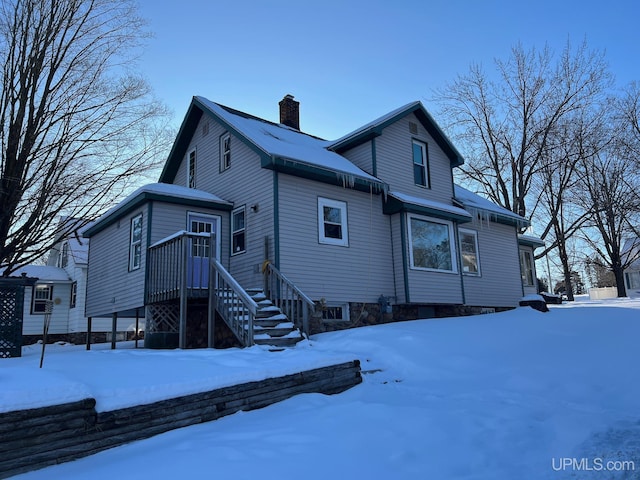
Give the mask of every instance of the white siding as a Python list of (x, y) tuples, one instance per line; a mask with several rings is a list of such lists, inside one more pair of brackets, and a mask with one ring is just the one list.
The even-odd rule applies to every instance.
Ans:
[(357, 166), (366, 172), (372, 175), (374, 174), (373, 169), (373, 149), (371, 141), (368, 141), (363, 144), (358, 146), (343, 153), (342, 155), (348, 159)]
[[(232, 134), (231, 141), (231, 165), (229, 169), (220, 172), (220, 154), (219, 141), (221, 136), (228, 131), (204, 114), (186, 151), (197, 149), (197, 171), (196, 188), (212, 193), (233, 203), (234, 207), (246, 206), (245, 222), (246, 252), (230, 257), (230, 232), (228, 222), (225, 227), (222, 255), (223, 261), (227, 258), (230, 271), (239, 283), (246, 288), (263, 285), (260, 267), (265, 259), (264, 254), (265, 236), (269, 240), (269, 256), (273, 261), (274, 247), (273, 191), (273, 172), (261, 167), (260, 157), (240, 140)], [(186, 180), (186, 163), (184, 158), (173, 183), (185, 185)], [(209, 122), (209, 134), (202, 136), (202, 122)]]
[(463, 275), (465, 290), (465, 296), (466, 304), (476, 306), (515, 307), (523, 294), (520, 270), (517, 237), (515, 227), (491, 222), (481, 226), (465, 224), (460, 227), (477, 231), (480, 269), (480, 276)]
[[(278, 178), (279, 203), (280, 265), (282, 272), (298, 285), (305, 293), (315, 300), (323, 298), (328, 302), (376, 302), (379, 295), (394, 296), (389, 218), (381, 213), (381, 197), (291, 176), (280, 174)], [(349, 247), (320, 244), (318, 236), (318, 196), (347, 203)]]
[[(54, 303), (52, 311), (48, 333), (51, 334), (64, 334), (69, 332), (69, 315), (70, 287), (70, 283), (53, 283), (53, 299)], [(33, 291), (33, 287), (25, 287), (23, 325), (23, 335), (42, 335), (45, 315), (41, 314), (31, 314), (31, 306)], [(38, 282), (38, 284), (51, 283), (49, 282)]]
[[(89, 253), (89, 263), (87, 283), (86, 315), (91, 317), (108, 316), (112, 313), (143, 307), (144, 303), (144, 289), (145, 271), (144, 266), (146, 261), (148, 212), (145, 205), (133, 211), (113, 224), (91, 237)], [(131, 219), (141, 213), (143, 215), (141, 268), (129, 272), (129, 252)]]
[[(450, 204), (453, 196), (453, 184), (450, 160), (426, 131), (415, 115), (410, 114), (387, 127), (383, 130), (382, 135), (376, 138), (376, 154), (377, 178), (389, 184), (391, 191), (398, 191), (410, 195)], [(420, 140), (428, 145), (428, 157), (431, 188), (426, 188), (415, 184), (413, 172), (412, 139)], [(409, 122), (417, 124), (418, 128), (418, 134), (411, 134), (409, 128)]]

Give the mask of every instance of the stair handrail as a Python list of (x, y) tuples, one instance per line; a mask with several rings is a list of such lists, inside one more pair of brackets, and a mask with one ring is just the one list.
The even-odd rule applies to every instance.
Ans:
[[(272, 302), (277, 305), (283, 310), (290, 310), (285, 313), (296, 327), (300, 328), (307, 337), (309, 336), (309, 318), (311, 313), (315, 311), (316, 306), (314, 301), (309, 297), (277, 268), (270, 261), (265, 261), (263, 268), (265, 279), (265, 292)], [(275, 288), (278, 293), (284, 290), (290, 290), (296, 298), (289, 299), (303, 302), (304, 307), (302, 310), (302, 317), (301, 321), (295, 313), (293, 308), (287, 309), (287, 305), (278, 305), (278, 300), (271, 291), (271, 283), (268, 278), (276, 278), (277, 284)], [(287, 301), (287, 298), (282, 299)]]
[[(258, 309), (258, 305), (217, 259), (211, 257), (210, 266), (209, 284), (210, 300), (210, 308), (216, 308), (227, 324), (242, 343), (246, 346), (251, 346), (255, 343), (253, 339), (254, 321)], [(246, 311), (240, 313), (234, 309), (224, 308), (225, 293), (232, 292), (242, 305)]]

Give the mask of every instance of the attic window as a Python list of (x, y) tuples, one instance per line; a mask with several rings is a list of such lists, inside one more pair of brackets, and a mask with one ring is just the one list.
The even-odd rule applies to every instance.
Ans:
[(226, 133), (220, 137), (220, 171), (226, 170), (230, 168), (231, 156), (231, 150), (230, 152), (231, 145), (230, 141), (231, 139), (230, 134)]
[(209, 133), (209, 122), (204, 122), (202, 126), (202, 134), (203, 136), (207, 136)]
[(196, 188), (196, 150), (194, 149), (189, 152), (188, 157), (188, 163), (187, 167), (188, 169), (187, 174), (188, 182), (187, 186), (190, 188)]
[(418, 134), (418, 128), (416, 123), (414, 122), (409, 122), (409, 130), (411, 134), (416, 135)]
[(427, 144), (413, 139), (412, 144), (412, 154), (413, 160), (414, 180), (415, 184), (424, 187), (430, 188), (430, 178), (428, 160), (428, 153)]

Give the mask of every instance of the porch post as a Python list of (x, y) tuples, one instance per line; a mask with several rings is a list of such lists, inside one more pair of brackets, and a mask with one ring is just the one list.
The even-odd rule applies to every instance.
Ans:
[(138, 348), (138, 340), (139, 322), (139, 310), (140, 309), (136, 308), (135, 313), (135, 348)]
[(91, 346), (92, 323), (92, 317), (88, 317), (87, 320), (87, 329), (86, 346), (86, 350), (90, 350)]
[(189, 239), (188, 235), (183, 235), (182, 238), (183, 258), (180, 284), (179, 323), (179, 349), (186, 349), (186, 330), (187, 308), (187, 266), (189, 259), (188, 257)]
[(112, 332), (111, 349), (116, 349), (116, 344), (117, 324), (117, 320), (118, 316), (116, 311), (112, 315)]
[(209, 256), (208, 270), (209, 268), (208, 280), (208, 348), (214, 348), (215, 338), (215, 320), (216, 304), (217, 300), (215, 291), (217, 283), (216, 279), (217, 275), (217, 270), (214, 268), (213, 261), (217, 259), (216, 250), (216, 240), (215, 233), (212, 232), (210, 237)]

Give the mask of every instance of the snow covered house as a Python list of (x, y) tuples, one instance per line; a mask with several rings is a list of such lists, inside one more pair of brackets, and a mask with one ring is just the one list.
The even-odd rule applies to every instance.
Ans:
[[(83, 235), (90, 238), (86, 314), (90, 316), (145, 314), (147, 345), (213, 345), (214, 330), (226, 324), (242, 344), (277, 343), (274, 338), (300, 339), (294, 327), (313, 332), (395, 320), (421, 318), (516, 307), (527, 290), (523, 285), (518, 230), (529, 225), (527, 220), (454, 184), (452, 172), (464, 160), (420, 102), (412, 102), (332, 142), (299, 131), (299, 103), (289, 94), (280, 103), (280, 123), (276, 123), (194, 96), (157, 184), (142, 187), (92, 225)], [(535, 263), (525, 276), (535, 278)]]

